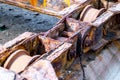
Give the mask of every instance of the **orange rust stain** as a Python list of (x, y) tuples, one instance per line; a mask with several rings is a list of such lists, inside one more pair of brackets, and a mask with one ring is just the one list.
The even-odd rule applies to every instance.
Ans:
[(96, 29), (94, 28), (93, 28), (90, 33), (89, 36), (90, 34), (90, 40), (92, 40), (94, 35), (94, 33)]
[(120, 42), (118, 41), (113, 41), (113, 42), (120, 50)]
[(37, 6), (38, 2), (38, 0), (30, 0), (30, 4), (33, 6)]
[(90, 49), (90, 47), (85, 47), (83, 51), (85, 53), (87, 53)]

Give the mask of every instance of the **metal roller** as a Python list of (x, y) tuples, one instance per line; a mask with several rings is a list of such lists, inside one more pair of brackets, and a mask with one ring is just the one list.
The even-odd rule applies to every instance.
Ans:
[(12, 53), (5, 62), (4, 64), (4, 68), (6, 68), (15, 72), (18, 73), (22, 72), (26, 67), (36, 60), (39, 56), (37, 55), (38, 56), (34, 56), (32, 57), (28, 55), (30, 54), (26, 51), (21, 49), (19, 50), (18, 50)]
[(102, 14), (105, 10), (106, 9), (102, 8), (99, 10), (92, 7), (94, 6), (89, 5), (85, 7), (83, 11), (82, 11), (80, 16), (80, 20), (86, 22), (91, 22), (95, 20), (98, 16)]

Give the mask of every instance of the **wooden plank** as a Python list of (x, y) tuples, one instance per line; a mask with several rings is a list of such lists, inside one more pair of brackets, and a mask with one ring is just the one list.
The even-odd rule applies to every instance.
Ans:
[[(84, 67), (85, 71), (86, 80), (118, 80), (120, 79), (119, 75), (120, 77), (120, 53), (119, 46), (118, 46), (112, 42), (111, 44), (107, 45), (108, 46), (103, 49), (102, 50), (98, 56), (97, 55), (94, 61), (90, 61), (87, 65), (88, 66)], [(69, 77), (69, 80), (83, 80), (83, 78), (82, 74), (83, 74), (79, 65), (79, 60), (77, 59), (70, 69), (71, 73), (70, 72), (71, 76), (67, 75), (69, 76), (66, 77), (70, 76)], [(119, 43), (120, 43), (120, 41), (116, 41)]]
[[(106, 48), (102, 50), (101, 54), (95, 59), (95, 61), (90, 62), (90, 65), (89, 63), (86, 69), (85, 67), (85, 70), (88, 80), (119, 80), (119, 77), (118, 77), (120, 74), (120, 59), (119, 61), (120, 57), (120, 51), (118, 49), (114, 49), (117, 50), (117, 53), (116, 51), (113, 53), (111, 52), (114, 52), (110, 50), (112, 49), (107, 47)], [(116, 48), (119, 46), (114, 45), (114, 48)], [(108, 46), (112, 47), (113, 43), (112, 42), (112, 46), (111, 44)], [(102, 59), (99, 59), (100, 56)]]

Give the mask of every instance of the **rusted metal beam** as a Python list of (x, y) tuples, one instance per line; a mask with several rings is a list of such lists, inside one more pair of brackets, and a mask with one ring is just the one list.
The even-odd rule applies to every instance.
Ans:
[(48, 60), (47, 60), (42, 59), (38, 61), (31, 66), (30, 66), (20, 75), (23, 77), (29, 80), (34, 80), (32, 79), (37, 80), (47, 80), (45, 79), (52, 80), (58, 80), (58, 77), (57, 77), (54, 69), (53, 66), (52, 66), (50, 61)]

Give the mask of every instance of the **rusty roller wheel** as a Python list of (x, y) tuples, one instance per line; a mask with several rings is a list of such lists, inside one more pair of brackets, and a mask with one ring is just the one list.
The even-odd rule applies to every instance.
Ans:
[(120, 2), (120, 0), (117, 1)]
[(86, 22), (91, 22), (95, 20), (98, 16), (102, 14), (105, 10), (106, 9), (102, 8), (99, 10), (92, 7), (94, 6), (89, 5), (85, 7), (80, 16), (80, 20)]
[(18, 50), (11, 54), (6, 61), (4, 65), (4, 68), (6, 68), (10, 70), (17, 72), (15, 73), (20, 73), (21, 72), (29, 65), (36, 60), (39, 56), (37, 55), (38, 56), (34, 56), (32, 57), (28, 55), (30, 54), (26, 51), (21, 49), (22, 50)]

